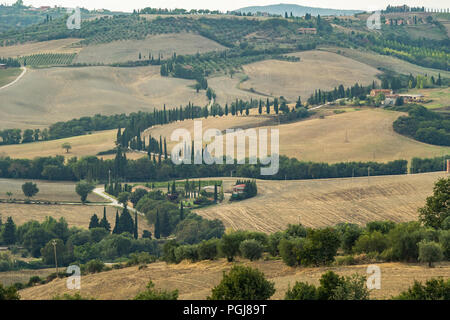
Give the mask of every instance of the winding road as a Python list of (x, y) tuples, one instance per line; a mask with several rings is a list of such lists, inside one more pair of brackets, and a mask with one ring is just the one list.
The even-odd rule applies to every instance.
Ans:
[(26, 73), (27, 72), (27, 68), (23, 66), (20, 68), (22, 69), (22, 73), (13, 81), (12, 82), (1, 87), (0, 86), (0, 90), (5, 89), (13, 85), (19, 81)]
[[(92, 192), (103, 198), (109, 201), (111, 202), (107, 205), (110, 206), (124, 208), (123, 204), (119, 203), (117, 200), (106, 193), (103, 187), (99, 188), (95, 188)], [(128, 207), (127, 209), (132, 212), (137, 212), (139, 215), (144, 216), (146, 216), (144, 214), (140, 212), (133, 208)]]

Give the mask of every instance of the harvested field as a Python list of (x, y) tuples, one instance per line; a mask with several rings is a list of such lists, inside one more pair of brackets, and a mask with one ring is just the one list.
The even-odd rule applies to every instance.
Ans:
[(0, 47), (0, 57), (10, 57), (15, 58), (19, 56), (26, 56), (41, 53), (76, 53), (80, 51), (81, 47), (77, 43), (83, 39), (70, 38), (62, 39), (39, 42), (33, 42), (22, 44), (12, 46)]
[(152, 55), (156, 60), (161, 53), (164, 59), (171, 57), (174, 53), (179, 54), (193, 54), (225, 49), (226, 48), (216, 42), (196, 34), (190, 33), (178, 33), (176, 34), (162, 34), (149, 36), (143, 40), (133, 40), (115, 41), (110, 43), (90, 45), (83, 48), (74, 62), (77, 63), (105, 63), (105, 64), (118, 62), (135, 61), (139, 60), (139, 53), (141, 53), (141, 58), (145, 60)]
[(221, 76), (213, 77), (208, 79), (208, 84), (214, 91), (217, 95), (216, 102), (224, 107), (226, 103), (229, 105), (237, 99), (241, 99), (244, 101), (248, 101), (251, 99), (262, 99), (264, 102), (267, 98), (267, 96), (261, 95), (247, 91), (239, 89), (238, 87), (240, 83), (239, 75), (234, 75), (233, 78), (226, 76)]
[(12, 285), (16, 283), (26, 283), (29, 281), (30, 277), (37, 276), (44, 278), (51, 274), (55, 272), (54, 267), (49, 269), (27, 270), (0, 272), (0, 283), (4, 285), (4, 286), (8, 286)]
[(280, 154), (306, 161), (323, 162), (331, 163), (353, 161), (369, 161), (384, 162), (401, 159), (409, 160), (414, 157), (428, 158), (450, 153), (450, 148), (425, 144), (398, 134), (394, 132), (392, 124), (402, 113), (372, 108), (355, 111), (329, 115), (322, 119), (318, 118), (277, 126), (266, 127), (270, 129), (278, 129), (280, 137), (279, 143), (280, 149)]
[[(396, 222), (412, 221), (418, 219), (417, 209), (423, 206), (426, 198), (432, 194), (434, 183), (441, 177), (445, 177), (446, 173), (427, 173), (427, 174), (392, 176), (386, 176), (333, 179), (285, 181), (269, 181), (257, 180), (258, 193), (256, 197), (242, 201), (231, 203), (226, 201), (221, 205), (195, 210), (195, 212), (207, 219), (219, 219), (224, 222), (225, 226), (237, 230), (252, 230), (270, 233), (285, 229), (288, 224), (301, 223), (306, 226), (316, 228), (335, 225), (342, 222), (364, 225), (368, 222), (379, 220), (390, 220)], [(224, 191), (230, 190), (236, 179), (224, 178)]]
[[(0, 70), (0, 88), (12, 82), (21, 74), (22, 70), (19, 68), (7, 68), (9, 69), (4, 69)], [(0, 56), (1, 58), (1, 54)]]
[[(31, 220), (35, 220), (41, 222), (48, 216), (58, 219), (64, 217), (70, 227), (77, 227), (85, 229), (88, 229), (91, 216), (95, 213), (100, 219), (103, 215), (103, 206), (83, 205), (52, 205), (18, 204), (7, 204), (1, 203), (1, 213), (4, 221), (7, 217), (11, 216), (16, 224), (17, 225), (21, 225)], [(115, 216), (117, 209), (111, 206), (106, 206), (107, 212), (107, 218), (112, 227), (114, 227), (115, 220)], [(147, 225), (146, 219), (140, 217), (138, 223), (139, 237), (144, 229), (154, 230)]]
[[(13, 192), (12, 199), (25, 199), (21, 186), (26, 182), (32, 181), (38, 185), (39, 193), (32, 200), (51, 201), (80, 202), (80, 198), (75, 191), (76, 182), (53, 182), (42, 180), (5, 179), (0, 179), (0, 199), (8, 199), (6, 192)], [(87, 200), (93, 202), (106, 202), (103, 198), (94, 194), (90, 194)], [(2, 208), (6, 204), (1, 204)], [(7, 212), (3, 211), (3, 215)]]
[(433, 75), (436, 78), (440, 72), (442, 77), (450, 77), (450, 72), (442, 70), (433, 69), (419, 66), (397, 58), (392, 56), (382, 55), (373, 52), (339, 47), (325, 47), (320, 49), (329, 52), (339, 53), (341, 55), (369, 65), (375, 68), (381, 68), (408, 75), (411, 74), (415, 75), (419, 74), (423, 75), (428, 74), (429, 76)]
[[(36, 157), (43, 157), (60, 155), (67, 158), (89, 156), (95, 155), (99, 152), (114, 149), (117, 130), (109, 130), (107, 131), (98, 132), (88, 135), (78, 136), (69, 138), (47, 141), (43, 141), (24, 144), (0, 146), (0, 155), (4, 156), (8, 156), (12, 158), (25, 159), (32, 159)], [(60, 146), (65, 143), (69, 143), (73, 147), (68, 153)]]
[(291, 101), (295, 101), (300, 95), (305, 101), (316, 89), (326, 90), (330, 90), (342, 84), (346, 87), (354, 85), (356, 82), (366, 85), (377, 79), (374, 77), (381, 72), (366, 64), (328, 52), (313, 50), (288, 55), (291, 56), (296, 56), (302, 59), (298, 62), (291, 62), (275, 60), (267, 60), (243, 66), (243, 70), (250, 78), (241, 84), (241, 88), (251, 90), (271, 96), (283, 96)]
[(165, 77), (161, 77), (158, 65), (149, 67), (131, 68), (96, 67), (82, 68), (57, 68), (29, 70), (25, 76), (15, 85), (0, 91), (0, 120), (0, 128), (42, 128), (58, 121), (65, 121), (84, 116), (92, 116), (96, 114), (109, 115), (121, 113), (129, 113), (137, 111), (151, 111), (155, 108), (160, 109), (165, 103), (168, 108), (183, 105), (187, 105), (189, 101), (202, 107), (208, 103), (204, 92), (198, 93), (191, 87), (196, 81)]
[[(215, 261), (204, 261), (192, 264), (186, 262), (176, 265), (160, 262), (149, 265), (145, 268), (140, 270), (136, 267), (127, 268), (83, 276), (81, 282), (81, 295), (104, 300), (116, 300), (131, 299), (139, 292), (143, 290), (150, 279), (155, 283), (156, 287), (166, 290), (179, 289), (179, 298), (183, 300), (197, 300), (204, 299), (211, 294), (211, 289), (221, 281), (224, 271), (228, 271), (234, 263), (228, 263), (223, 259)], [(276, 293), (271, 299), (282, 299), (289, 286), (293, 286), (296, 281), (308, 282), (317, 285), (322, 274), (330, 269), (338, 274), (348, 276), (354, 273), (366, 275), (367, 265), (336, 267), (304, 268), (294, 268), (286, 266), (280, 261), (262, 261), (250, 262), (246, 260), (239, 260), (237, 264), (250, 266), (261, 270), (269, 280), (275, 282)], [(381, 289), (372, 291), (371, 298), (376, 299), (388, 299), (406, 289), (412, 284), (414, 280), (424, 281), (431, 278), (440, 276), (448, 278), (450, 274), (450, 263), (442, 263), (431, 269), (423, 265), (395, 263), (381, 263), (382, 281)], [(20, 291), (21, 298), (27, 300), (37, 300), (50, 299), (56, 295), (61, 295), (65, 293), (74, 294), (66, 289), (66, 279), (57, 279), (47, 284), (37, 286)]]

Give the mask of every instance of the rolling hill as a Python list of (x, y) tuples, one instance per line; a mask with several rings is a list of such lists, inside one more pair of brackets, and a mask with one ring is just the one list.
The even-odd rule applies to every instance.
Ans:
[(274, 15), (284, 15), (286, 11), (289, 15), (292, 11), (293, 16), (303, 16), (308, 13), (314, 16), (320, 15), (323, 16), (329, 16), (334, 15), (338, 16), (345, 15), (352, 15), (363, 11), (357, 10), (345, 10), (325, 8), (310, 7), (293, 4), (275, 4), (277, 5), (255, 6), (251, 6), (238, 9), (233, 11), (245, 13), (251, 12), (252, 14), (261, 13), (266, 13)]

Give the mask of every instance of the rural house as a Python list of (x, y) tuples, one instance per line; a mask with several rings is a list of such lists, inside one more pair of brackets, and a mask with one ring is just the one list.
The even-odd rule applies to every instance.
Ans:
[(239, 184), (241, 185), (237, 185), (233, 186), (233, 194), (240, 194), (244, 193), (245, 187), (247, 185), (243, 184)]

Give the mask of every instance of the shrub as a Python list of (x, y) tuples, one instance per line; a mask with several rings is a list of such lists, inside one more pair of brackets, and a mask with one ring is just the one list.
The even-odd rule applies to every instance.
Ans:
[(217, 239), (210, 239), (212, 240), (202, 241), (198, 246), (198, 256), (199, 260), (214, 260), (218, 255), (218, 246), (220, 241)]
[(450, 260), (450, 230), (442, 230), (439, 235), (439, 243), (441, 244), (443, 251), (444, 256), (446, 260)]
[(193, 245), (183, 245), (178, 247), (174, 250), (174, 252), (175, 258), (177, 263), (178, 263), (184, 260), (189, 260), (192, 262), (198, 261), (198, 255), (197, 246)]
[(3, 300), (20, 300), (20, 296), (17, 291), (17, 289), (15, 286), (3, 287), (2, 283), (1, 285), (0, 283), (0, 301)]
[(288, 288), (288, 289), (285, 295), (285, 300), (317, 300), (318, 298), (318, 293), (316, 287), (307, 283), (300, 282), (296, 282), (293, 288)]
[(224, 235), (221, 240), (219, 246), (220, 253), (227, 258), (228, 262), (232, 262), (233, 261), (235, 256), (238, 255), (241, 242), (245, 240), (245, 233), (243, 232), (232, 232), (234, 233), (226, 234)]
[(150, 282), (147, 284), (147, 288), (145, 291), (141, 292), (135, 296), (134, 300), (177, 300), (178, 298), (178, 290), (170, 291), (156, 290), (154, 285), (152, 281), (148, 281)]
[(264, 274), (259, 270), (248, 267), (238, 266), (234, 266), (228, 274), (224, 274), (222, 281), (217, 286), (212, 289), (212, 293), (208, 300), (268, 300), (275, 292), (274, 283), (266, 280)]
[(251, 261), (259, 260), (262, 256), (263, 248), (260, 242), (256, 240), (252, 239), (248, 239), (250, 240), (244, 240), (240, 245), (239, 249), (243, 257), (248, 259)]
[(389, 245), (389, 241), (385, 235), (378, 231), (374, 231), (370, 233), (362, 235), (355, 243), (354, 248), (353, 246), (353, 251), (357, 253), (363, 253), (376, 252), (380, 253), (384, 251)]
[(427, 262), (430, 268), (433, 267), (433, 263), (436, 262), (442, 261), (443, 257), (443, 253), (442, 246), (438, 243), (430, 241), (423, 240), (418, 244), (419, 248), (419, 256), (418, 258), (420, 262)]
[(102, 272), (105, 267), (104, 263), (100, 260), (99, 259), (95, 259), (88, 262), (84, 265), (84, 271), (87, 273), (97, 273)]
[(403, 292), (398, 296), (393, 298), (400, 300), (450, 300), (450, 278), (445, 281), (441, 278), (439, 279), (431, 279), (427, 281), (424, 285), (417, 281), (414, 281), (414, 284), (408, 290)]
[(337, 287), (333, 291), (331, 299), (334, 300), (368, 300), (370, 294), (366, 284), (366, 277), (356, 274), (354, 274), (349, 277), (341, 278), (341, 280)]

